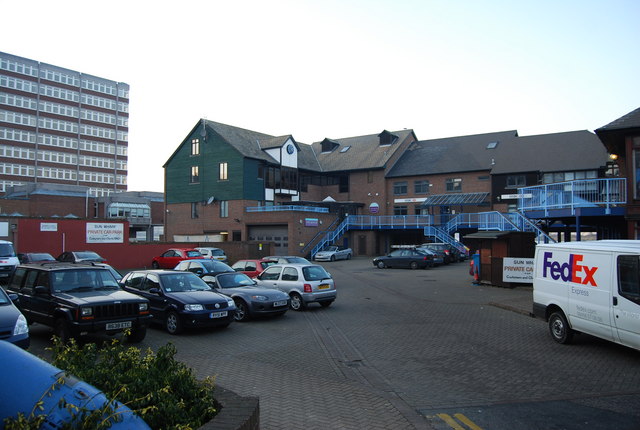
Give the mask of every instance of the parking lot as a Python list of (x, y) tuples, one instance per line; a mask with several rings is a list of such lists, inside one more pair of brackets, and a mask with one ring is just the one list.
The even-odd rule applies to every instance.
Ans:
[[(339, 296), (330, 308), (313, 305), (305, 312), (289, 312), (281, 317), (233, 324), (227, 329), (190, 331), (174, 337), (157, 327), (150, 329), (140, 348), (155, 348), (172, 341), (178, 349), (178, 358), (194, 368), (199, 376), (214, 375), (218, 384), (243, 396), (259, 396), (261, 429), (451, 429), (554, 429), (640, 429), (640, 354), (636, 351), (587, 336), (578, 336), (573, 346), (558, 345), (550, 339), (545, 322), (531, 317), (531, 288), (526, 286), (513, 289), (472, 285), (466, 262), (426, 270), (376, 269), (368, 257), (322, 264), (334, 276)], [(32, 326), (32, 353), (43, 354), (51, 332), (44, 327)]]

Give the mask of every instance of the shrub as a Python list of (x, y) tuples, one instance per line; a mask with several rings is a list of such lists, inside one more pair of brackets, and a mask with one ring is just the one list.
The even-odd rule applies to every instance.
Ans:
[[(104, 344), (100, 349), (95, 343), (89, 343), (81, 347), (72, 339), (67, 345), (54, 337), (53, 356), (52, 364), (60, 368), (102, 391), (111, 401), (116, 400), (126, 405), (138, 415), (153, 429), (165, 429), (184, 430), (197, 428), (209, 421), (217, 414), (219, 406), (213, 396), (214, 383), (208, 376), (204, 381), (197, 381), (192, 370), (174, 358), (177, 351), (171, 343), (162, 347), (154, 354), (150, 348), (143, 354), (138, 348), (131, 346), (125, 347), (117, 340)], [(32, 423), (33, 427), (29, 427), (29, 422), (43, 418), (33, 415), (29, 417), (20, 416), (12, 424), (24, 429), (40, 427)], [(96, 416), (80, 410), (80, 423), (72, 428), (86, 428), (87, 420), (95, 420)]]

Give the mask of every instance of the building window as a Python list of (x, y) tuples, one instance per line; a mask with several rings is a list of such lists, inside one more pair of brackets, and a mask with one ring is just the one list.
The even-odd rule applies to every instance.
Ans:
[(228, 180), (228, 163), (224, 162), (225, 163), (219, 163), (219, 180)]
[(220, 216), (221, 218), (225, 218), (228, 217), (228, 201), (220, 201)]
[(194, 219), (198, 218), (198, 203), (196, 202), (192, 202), (191, 205), (191, 218)]
[(407, 193), (408, 186), (406, 181), (402, 181), (404, 182), (395, 182), (394, 185), (394, 195), (406, 195)]
[(197, 166), (192, 166), (191, 169), (190, 183), (198, 183), (199, 181), (199, 167)]
[(402, 205), (404, 206), (394, 206), (394, 215), (407, 215), (408, 213), (408, 209), (406, 205)]
[(368, 171), (367, 172), (367, 183), (373, 183), (374, 179), (374, 175), (372, 171), (370, 170)]
[(446, 180), (446, 191), (449, 192), (461, 192), (462, 190), (462, 178), (450, 178)]
[(192, 139), (191, 144), (191, 155), (195, 156), (200, 155), (200, 150), (199, 139)]
[(526, 186), (526, 180), (525, 175), (508, 175), (507, 177), (506, 184), (506, 188), (514, 188)]
[(415, 194), (428, 194), (429, 192), (429, 181), (425, 180), (419, 180), (414, 182), (414, 190)]

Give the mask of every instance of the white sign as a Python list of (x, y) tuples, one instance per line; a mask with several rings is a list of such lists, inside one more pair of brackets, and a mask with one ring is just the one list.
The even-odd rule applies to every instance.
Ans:
[(86, 243), (123, 243), (124, 233), (124, 224), (120, 223), (86, 223)]
[(413, 203), (424, 202), (426, 199), (426, 197), (422, 198), (408, 198), (398, 199), (394, 199), (394, 203)]
[(53, 232), (58, 231), (58, 224), (56, 223), (40, 223), (40, 231), (44, 232), (45, 231)]
[(503, 258), (503, 282), (526, 283), (533, 283), (534, 265), (534, 258)]
[(533, 194), (529, 194), (503, 194), (501, 195), (501, 199), (511, 199), (528, 198), (532, 198), (533, 196)]

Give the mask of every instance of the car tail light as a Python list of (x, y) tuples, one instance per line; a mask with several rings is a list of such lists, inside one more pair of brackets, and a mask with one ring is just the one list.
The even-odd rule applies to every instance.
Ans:
[(304, 291), (305, 293), (309, 293), (312, 292), (312, 286), (309, 284), (304, 284)]

